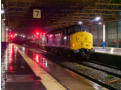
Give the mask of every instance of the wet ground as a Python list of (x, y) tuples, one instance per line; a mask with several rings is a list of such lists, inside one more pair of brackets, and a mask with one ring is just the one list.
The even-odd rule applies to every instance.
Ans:
[[(7, 56), (8, 64), (8, 68), (6, 78), (7, 76), (6, 85), (6, 90), (47, 90), (47, 88), (45, 84), (43, 86), (43, 77), (42, 79), (40, 74), (40, 78), (36, 76), (34, 71), (33, 70), (28, 64), (18, 50), (19, 50), (24, 54), (22, 55), (27, 55), (26, 58), (30, 57), (32, 61), (34, 61), (36, 64), (37, 65), (48, 74), (54, 78), (57, 82), (65, 88), (66, 89), (58, 89), (61, 90), (105, 90), (102, 86), (102, 89), (98, 88), (98, 86), (97, 84), (90, 81), (62, 67), (61, 67), (53, 62), (48, 58), (45, 57), (46, 52), (40, 51), (41, 52), (36, 52), (26, 48), (22, 46), (17, 46), (13, 44), (9, 44), (9, 47), (7, 49), (7, 53), (5, 54), (9, 54)], [(48, 90), (59, 90), (55, 88), (51, 89)], [(51, 87), (53, 87), (52, 85)]]
[(36, 80), (36, 77), (32, 70), (28, 65), (23, 58), (18, 52), (14, 45), (10, 45), (8, 51), (8, 69), (7, 74), (6, 78), (7, 76), (6, 86), (6, 90), (46, 90), (46, 89), (41, 82), (41, 81)]

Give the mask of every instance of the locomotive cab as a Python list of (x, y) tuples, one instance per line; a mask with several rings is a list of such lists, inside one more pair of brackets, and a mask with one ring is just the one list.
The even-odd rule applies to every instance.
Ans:
[(79, 31), (81, 32), (76, 32), (70, 35), (70, 49), (74, 51), (74, 53), (76, 53), (80, 55), (78, 56), (89, 58), (90, 52), (93, 48), (93, 37), (91, 33), (83, 31)]

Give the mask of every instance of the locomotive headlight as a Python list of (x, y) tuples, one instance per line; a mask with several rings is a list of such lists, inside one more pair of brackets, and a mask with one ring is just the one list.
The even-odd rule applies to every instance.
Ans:
[(75, 44), (73, 42), (72, 47), (75, 47)]

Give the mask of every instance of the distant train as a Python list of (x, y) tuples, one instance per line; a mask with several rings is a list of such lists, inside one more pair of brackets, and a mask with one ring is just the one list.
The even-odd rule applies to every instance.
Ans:
[(42, 38), (42, 43), (41, 43), (45, 48), (46, 46), (46, 50), (59, 55), (60, 56), (73, 56), (83, 58), (89, 58), (90, 52), (92, 49), (93, 51), (93, 35), (91, 33), (84, 31), (80, 30), (82, 31), (66, 32), (68, 31), (57, 31), (49, 33)]

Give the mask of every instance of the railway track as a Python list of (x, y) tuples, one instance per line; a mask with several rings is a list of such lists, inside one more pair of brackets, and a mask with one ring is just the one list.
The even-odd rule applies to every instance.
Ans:
[[(61, 63), (58, 63), (56, 62), (58, 64), (61, 66), (75, 73), (77, 73), (78, 75), (80, 75), (110, 90), (118, 90), (117, 88), (111, 86), (112, 85), (106, 84), (108, 82), (105, 83), (99, 80), (97, 80), (95, 78), (91, 77), (90, 76), (76, 70), (77, 70)], [(120, 89), (119, 90), (120, 90)]]
[(105, 65), (104, 65), (94, 62), (84, 61), (86, 62), (80, 62), (80, 64), (93, 68), (97, 70), (99, 70), (105, 72), (109, 74), (111, 74), (117, 77), (121, 78), (121, 70), (115, 68)]
[[(111, 68), (107, 66), (104, 66), (98, 63), (99, 64), (90, 62), (87, 61), (85, 62), (70, 62), (72, 61), (68, 59), (70, 58), (65, 58), (64, 60), (64, 57), (60, 57), (59, 55), (56, 59), (57, 60), (54, 60), (55, 58), (55, 54), (54, 54), (50, 52), (49, 52), (47, 56), (50, 55), (52, 56), (50, 57), (54, 57), (53, 59), (54, 62), (67, 69), (69, 69), (69, 70), (74, 72), (92, 81), (96, 83), (109, 89), (110, 90), (121, 90), (121, 87), (117, 88), (116, 86), (109, 85), (115, 82), (119, 82), (121, 81), (119, 78), (121, 78), (121, 71), (115, 68)], [(117, 78), (114, 78), (114, 80), (106, 81), (104, 82), (95, 78), (95, 77), (90, 76), (89, 74), (90, 73), (86, 74), (83, 72), (81, 71), (85, 71), (81, 69), (83, 68), (79, 67), (82, 65), (87, 67), (85, 68), (89, 67), (88, 68), (92, 68), (100, 72), (100, 73), (97, 74), (98, 75), (103, 72), (104, 73), (115, 76), (116, 77), (118, 77), (118, 80)], [(120, 85), (117, 86), (121, 86), (121, 84), (119, 83)], [(87, 71), (90, 70), (88, 69), (87, 69)], [(118, 72), (115, 72), (116, 71)]]
[[(99, 62), (97, 65), (97, 63), (87, 62), (89, 61), (81, 62), (76, 62), (72, 61), (72, 62), (68, 60), (68, 61), (63, 62), (57, 61), (58, 62), (54, 61), (55, 62), (61, 66), (70, 70), (71, 71), (72, 71), (90, 80), (96, 83), (109, 89), (110, 90), (121, 90), (121, 70), (115, 69), (117, 68), (112, 68), (105, 65), (103, 67), (102, 63), (100, 66)], [(101, 81), (101, 78), (97, 78), (98, 76), (100, 77), (102, 76), (103, 78)], [(93, 70), (88, 70), (91, 68)], [(107, 79), (107, 78), (111, 78), (112, 79)], [(92, 75), (92, 73), (94, 74), (96, 75)], [(103, 80), (104, 79), (105, 77), (105, 80)], [(86, 70), (83, 70), (84, 69)]]

